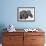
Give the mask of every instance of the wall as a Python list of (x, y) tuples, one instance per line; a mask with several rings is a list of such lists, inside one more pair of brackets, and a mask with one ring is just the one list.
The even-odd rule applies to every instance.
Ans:
[[(21, 29), (26, 28), (30, 28), (28, 27), (32, 28), (30, 27), (34, 28), (39, 27), (46, 28), (46, 20), (45, 22), (46, 18), (46, 7), (45, 3), (46, 5), (46, 0), (0, 0), (0, 9), (1, 7), (0, 11), (1, 9), (0, 13), (1, 11), (0, 18), (0, 25), (3, 25), (3, 27), (9, 25), (9, 24), (13, 24), (16, 28), (23, 28)], [(35, 22), (17, 22), (17, 7), (35, 7)]]

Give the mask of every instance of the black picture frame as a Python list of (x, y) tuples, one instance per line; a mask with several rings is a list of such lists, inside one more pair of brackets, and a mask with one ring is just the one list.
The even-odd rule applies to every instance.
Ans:
[(35, 20), (35, 7), (18, 7), (17, 10), (17, 21), (26, 22), (32, 22), (30, 21), (34, 22)]

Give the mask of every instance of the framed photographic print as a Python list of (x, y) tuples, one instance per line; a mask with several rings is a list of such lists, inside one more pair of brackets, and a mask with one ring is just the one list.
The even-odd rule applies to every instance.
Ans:
[(29, 21), (27, 22), (35, 21), (35, 7), (18, 7), (17, 10), (17, 21), (21, 21), (24, 22)]

